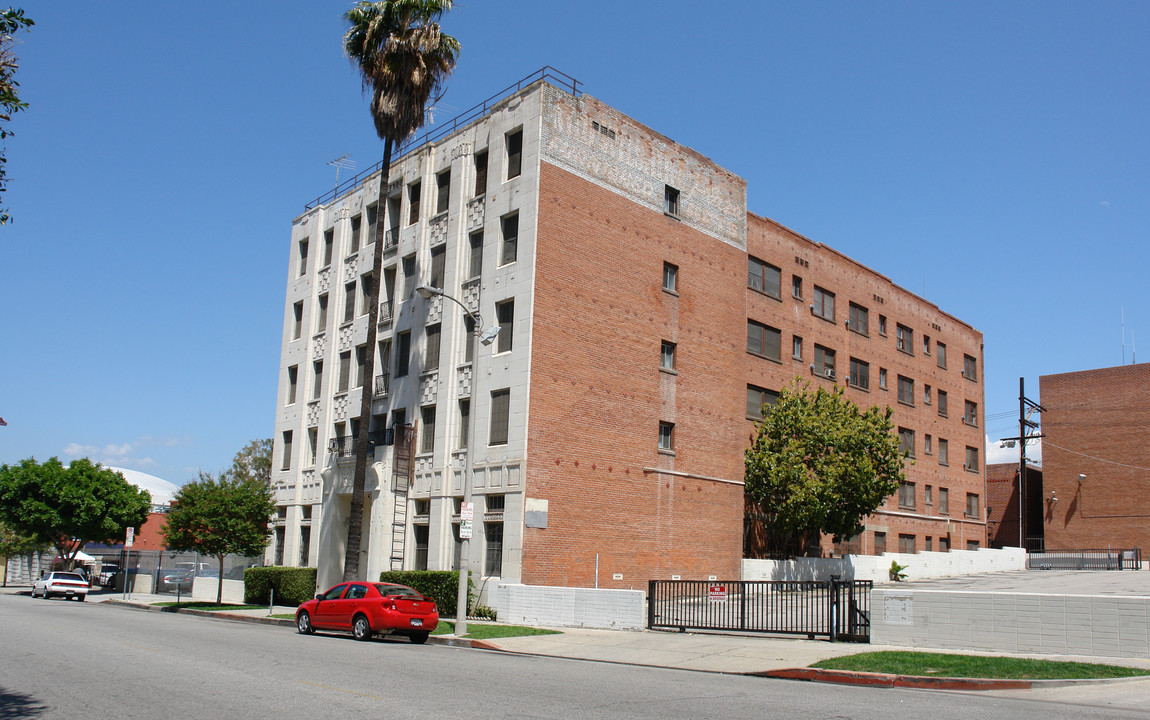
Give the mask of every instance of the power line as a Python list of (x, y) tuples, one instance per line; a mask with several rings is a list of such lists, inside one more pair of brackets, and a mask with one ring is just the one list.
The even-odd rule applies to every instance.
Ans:
[(1150, 468), (1122, 463), (1093, 456), (1068, 449), (1050, 442), (1048, 440), (1043, 443), (1045, 445), (1073, 454), (1100, 462), (1137, 470), (1150, 471)]

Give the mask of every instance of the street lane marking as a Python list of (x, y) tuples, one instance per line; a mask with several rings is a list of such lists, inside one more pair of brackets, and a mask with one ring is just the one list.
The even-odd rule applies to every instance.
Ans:
[(365, 693), (335, 687), (306, 681), (299, 681), (300, 683), (323, 689), (355, 695), (371, 699), (382, 700), (387, 700), (387, 698)]

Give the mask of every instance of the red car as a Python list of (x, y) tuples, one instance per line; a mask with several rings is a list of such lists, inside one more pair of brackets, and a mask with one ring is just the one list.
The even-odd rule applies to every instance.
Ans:
[(299, 606), (296, 612), (296, 624), (299, 634), (310, 634), (317, 630), (350, 631), (357, 640), (369, 640), (375, 635), (406, 635), (415, 644), (425, 643), (438, 624), (438, 614), (435, 601), (422, 595), (412, 588), (397, 584), (370, 582), (351, 582), (339, 584)]

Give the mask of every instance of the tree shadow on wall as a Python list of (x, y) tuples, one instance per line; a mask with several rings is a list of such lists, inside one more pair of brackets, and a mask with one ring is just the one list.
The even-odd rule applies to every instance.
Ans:
[(0, 720), (24, 718), (33, 718), (39, 716), (48, 710), (48, 706), (39, 701), (34, 696), (0, 687)]

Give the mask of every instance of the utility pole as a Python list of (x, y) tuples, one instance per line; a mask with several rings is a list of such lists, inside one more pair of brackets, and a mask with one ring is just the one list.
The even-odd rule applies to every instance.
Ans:
[(1029, 552), (1031, 548), (1027, 546), (1029, 535), (1026, 531), (1026, 467), (1027, 463), (1026, 448), (1028, 441), (1040, 439), (1044, 436), (1040, 431), (1040, 423), (1030, 419), (1034, 414), (1044, 412), (1045, 408), (1025, 396), (1024, 378), (1020, 376), (1019, 385), (1019, 436), (1014, 438), (1005, 438), (1001, 440), (1009, 447), (1015, 441), (1019, 442), (1020, 454), (1018, 471), (1019, 531), (1019, 546)]

